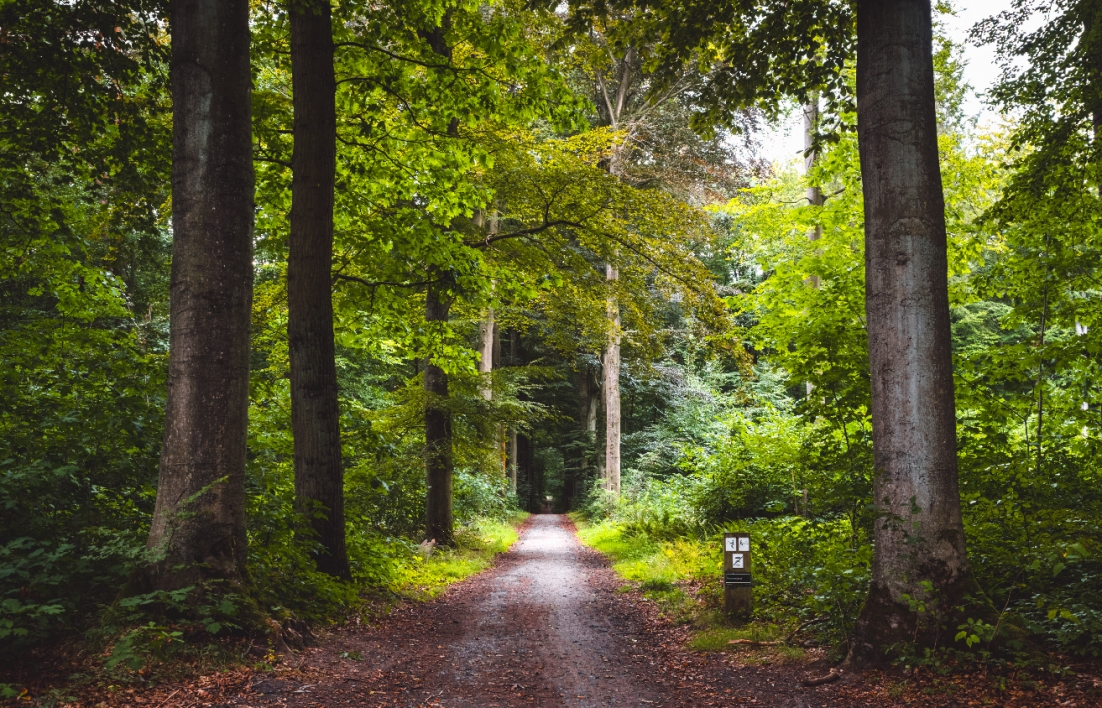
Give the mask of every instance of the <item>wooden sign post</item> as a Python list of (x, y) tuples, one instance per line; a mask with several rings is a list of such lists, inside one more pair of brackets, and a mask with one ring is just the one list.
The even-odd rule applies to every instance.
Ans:
[(724, 537), (724, 594), (725, 610), (729, 615), (742, 620), (749, 620), (752, 610), (752, 591), (751, 568), (750, 535), (743, 533), (726, 533)]

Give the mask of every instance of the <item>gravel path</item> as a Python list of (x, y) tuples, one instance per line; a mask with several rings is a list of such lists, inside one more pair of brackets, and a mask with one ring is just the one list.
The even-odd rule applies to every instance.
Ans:
[(378, 627), (353, 629), (332, 634), (323, 645), (305, 652), (296, 671), (254, 683), (249, 695), (254, 704), (334, 706), (435, 706), (483, 708), (529, 706), (582, 708), (597, 707), (709, 706), (752, 705), (800, 708), (827, 703), (809, 701), (808, 690), (796, 688), (795, 667), (740, 666), (731, 655), (690, 652), (682, 648), (687, 633), (659, 618), (653, 604), (643, 602), (637, 594), (618, 592), (623, 584), (608, 567), (605, 557), (578, 544), (571, 521), (566, 516), (536, 515), (523, 527), (521, 539), (491, 570), (459, 584), (433, 602), (405, 607), (386, 617)]
[[(772, 663), (779, 657), (755, 651), (699, 652), (684, 648), (691, 632), (664, 619), (654, 603), (625, 587), (601, 554), (578, 545), (569, 517), (537, 514), (522, 527), (521, 540), (489, 570), (453, 586), (433, 602), (404, 604), (371, 627), (350, 626), (327, 633), (318, 645), (286, 657), (274, 670), (260, 672), (261, 667), (235, 666), (224, 671), (145, 686), (87, 685), (74, 705), (83, 708), (258, 708), (262, 706), (406, 708), (712, 707), (839, 708), (961, 708), (974, 706), (1102, 708), (1102, 672), (1097, 661), (1077, 667), (1078, 675), (1061, 678), (1015, 671), (1012, 676), (988, 676), (987, 670), (950, 676), (939, 671), (845, 673), (839, 681), (814, 687), (800, 688), (801, 679), (826, 673), (826, 662)], [(36, 695), (50, 696), (48, 680), (66, 672), (65, 666), (40, 666), (39, 680), (30, 682)]]

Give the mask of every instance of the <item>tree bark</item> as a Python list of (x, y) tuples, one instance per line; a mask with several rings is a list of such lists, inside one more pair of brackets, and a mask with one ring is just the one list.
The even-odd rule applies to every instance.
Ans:
[(526, 506), (529, 512), (537, 514), (540, 510), (540, 501), (538, 497), (539, 492), (537, 488), (533, 465), (534, 458), (531, 439), (527, 435), (517, 434), (517, 465), (519, 477), (526, 482), (527, 492)]
[[(817, 156), (815, 151), (819, 117), (819, 99), (817, 93), (813, 93), (808, 103), (803, 107), (804, 129), (804, 162), (805, 176), (808, 176), (808, 185), (806, 189), (806, 197), (810, 206), (822, 206), (824, 202), (821, 189), (818, 185), (813, 185), (810, 180), (810, 174), (814, 167)], [(821, 225), (817, 224), (807, 234), (808, 240), (812, 242), (820, 240), (822, 236), (822, 230)], [(813, 273), (804, 281), (814, 289), (818, 290), (821, 285), (821, 278), (819, 274)], [(805, 385), (806, 395), (811, 396), (814, 386), (809, 380)], [(803, 488), (802, 492), (804, 499), (804, 515), (806, 515), (807, 507), (806, 500), (807, 490)], [(799, 516), (799, 497), (796, 497), (795, 508)]]
[[(425, 361), (424, 388), (426, 395), (425, 424), (427, 489), (426, 506), (426, 539), (435, 539), (439, 545), (451, 545), (453, 541), (453, 471), (451, 413), (447, 406), (449, 393), (447, 373), (433, 363), (430, 355)], [(450, 298), (430, 288), (426, 296), (426, 320), (430, 325), (434, 322), (447, 322), (449, 316)]]
[(171, 4), (173, 129), (172, 208), (173, 246), (170, 293), (170, 346), (166, 418), (156, 504), (147, 545), (159, 557), (136, 582), (148, 590), (171, 590), (213, 581), (224, 581), (226, 591), (246, 592), (245, 480), (249, 373), (254, 185), (251, 144), (251, 87), (248, 3), (242, 0), (213, 3), (179, 0)]
[[(508, 431), (507, 454), (507, 463), (510, 493), (517, 493), (519, 459), (518, 434), (515, 426), (509, 426)], [(508, 366), (518, 366), (520, 358), (520, 349), (519, 332), (514, 328), (508, 329), (509, 349)]]
[[(478, 348), (480, 355), (478, 370), (482, 378), (480, 392), (485, 401), (493, 401), (492, 373), (500, 351), (495, 334), (494, 308), (487, 308), (483, 318), (480, 322), (478, 337)], [(500, 471), (508, 477), (507, 464), (506, 436), (504, 423), (498, 423), (495, 432), (494, 448)]]
[(292, 199), (287, 276), (288, 300), (288, 330), (296, 502), (296, 510), (309, 521), (309, 532), (302, 534), (318, 545), (313, 554), (318, 570), (349, 581), (351, 577), (345, 540), (343, 470), (339, 422), (338, 386), (336, 373), (331, 282), (336, 139), (334, 59), (329, 0), (303, 1), (290, 2), (291, 56), (294, 118)]
[[(590, 479), (590, 463), (592, 452), (592, 443), (589, 425), (592, 409), (595, 405), (593, 394), (594, 384), (590, 366), (586, 362), (575, 374), (575, 391), (577, 398), (577, 439), (576, 472), (569, 477), (569, 486), (564, 488), (564, 503), (566, 510), (572, 508), (575, 500), (579, 497), (582, 486)], [(595, 432), (596, 419), (594, 414), (593, 419), (593, 431)]]
[[(886, 647), (913, 642), (929, 646), (939, 639), (948, 614), (970, 593), (979, 596), (967, 560), (958, 488), (954, 400), (947, 279), (946, 233), (935, 114), (930, 0), (859, 0), (857, 77), (858, 131), (864, 198), (866, 245), (866, 300), (872, 392), (875, 506), (873, 575), (869, 595), (857, 623), (849, 660), (855, 663), (883, 661)], [(927, 603), (927, 613), (918, 613), (907, 597)]]
[[(603, 358), (604, 384), (602, 388), (605, 400), (606, 420), (606, 442), (604, 471), (605, 489), (618, 498), (620, 494), (620, 442), (621, 420), (619, 380), (620, 360), (620, 330), (621, 322), (619, 308), (616, 298), (610, 295), (607, 306), (609, 329), (608, 344)], [(618, 279), (618, 272), (612, 265), (606, 265), (606, 277), (610, 283)]]
[(493, 355), (494, 349), (494, 312), (492, 308), (487, 308), (479, 326), (478, 341), (478, 349), (480, 356), (478, 370), (483, 379), (480, 388), (480, 393), (485, 400), (490, 401), (493, 397), (492, 387), (489, 381), (492, 373), (494, 361)]
[[(818, 130), (819, 113), (818, 94), (813, 94), (809, 103), (803, 107), (804, 127), (804, 146), (805, 174), (810, 174), (816, 162), (815, 137)], [(806, 197), (810, 206), (822, 206), (824, 202), (821, 189), (818, 185), (813, 185), (809, 183), (806, 189)], [(817, 224), (808, 232), (808, 239), (813, 242), (821, 239), (822, 235), (821, 225)], [(820, 286), (820, 275), (812, 274), (809, 278), (810, 284), (817, 290)]]
[(588, 386), (588, 403), (585, 421), (585, 428), (589, 449), (595, 452), (597, 443), (597, 426), (601, 395), (601, 386), (592, 367), (587, 366), (586, 375), (589, 381)]
[(518, 468), (518, 434), (515, 427), (510, 426), (508, 430), (507, 457), (509, 486), (509, 490), (512, 494), (517, 492)]

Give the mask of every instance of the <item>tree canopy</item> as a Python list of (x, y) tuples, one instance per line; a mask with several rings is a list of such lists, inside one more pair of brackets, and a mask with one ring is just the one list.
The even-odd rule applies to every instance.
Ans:
[[(875, 306), (916, 253), (876, 261), (885, 241), (882, 167), (906, 160), (870, 161), (870, 106), (857, 48), (869, 39), (867, 3), (821, 0), (670, 3), (620, 0), (565, 4), (436, 0), (330, 2), (332, 120), (331, 252), (315, 270), (316, 299), (326, 370), (335, 372), (336, 424), (326, 451), (341, 497), (346, 565), (326, 567), (328, 503), (296, 482), (295, 382), (288, 275), (297, 144), (306, 145), (293, 68), (292, 21), (323, 5), (253, 2), (235, 38), (250, 71), (225, 93), (248, 110), (217, 114), (248, 134), (256, 189), (229, 179), (255, 200), (233, 214), (253, 235), (238, 239), (239, 276), (210, 248), (188, 253), (184, 214), (206, 178), (186, 164), (184, 133), (204, 134), (181, 99), (182, 27), (164, 3), (18, 0), (0, 5), (0, 656), (57, 652), (76, 641), (95, 650), (119, 682), (172, 661), (161, 631), (197, 644), (252, 630), (270, 618), (277, 628), (342, 621), (382, 598), (429, 595), (477, 568), (473, 560), (520, 513), (552, 509), (650, 549), (656, 600), (718, 618), (724, 592), (717, 545), (724, 532), (751, 532), (761, 547), (755, 562), (756, 622), (812, 639), (840, 662), (866, 634), (858, 622), (888, 545), (885, 518), (913, 520), (930, 511), (885, 503), (882, 409)], [(1096, 0), (1018, 1), (972, 28), (972, 41), (996, 45), (1004, 72), (987, 99), (996, 124), (966, 115), (962, 53), (939, 24), (950, 5), (931, 7), (931, 42), (919, 42), (932, 82), (926, 140), (944, 204), (944, 341), (948, 393), (895, 398), (890, 412), (936, 404), (955, 440), (959, 487), (948, 500), (960, 513), (968, 596), (945, 596), (932, 574), (906, 578), (910, 640), (877, 647), (901, 662), (1035, 660), (1039, 653), (1094, 658), (1102, 651), (1100, 437), (1102, 24)], [(180, 377), (168, 368), (183, 290), (233, 285), (241, 326), (217, 336), (229, 298), (208, 297), (187, 336), (237, 347), (240, 399), (242, 475), (195, 478), (158, 522), (175, 459), (207, 460), (195, 434), (170, 444)], [(215, 519), (239, 493), (240, 577), (224, 588), (211, 555), (179, 561), (203, 571), (143, 582), (179, 536), (151, 544), (149, 531)], [(815, 160), (767, 161), (763, 145), (802, 104), (818, 105), (823, 120), (808, 129)], [(620, 493), (605, 480), (608, 375), (618, 384)], [(888, 363), (899, 365), (935, 332), (924, 327)], [(216, 404), (190, 408), (194, 420), (221, 429)], [(704, 558), (681, 576), (669, 558)], [(675, 580), (703, 588), (690, 597)]]

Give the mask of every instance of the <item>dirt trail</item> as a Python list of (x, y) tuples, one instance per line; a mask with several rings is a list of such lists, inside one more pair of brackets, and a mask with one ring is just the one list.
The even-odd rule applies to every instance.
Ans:
[[(727, 652), (697, 652), (684, 648), (691, 632), (662, 618), (657, 606), (634, 591), (627, 591), (602, 555), (578, 544), (571, 521), (565, 516), (537, 515), (522, 528), (521, 540), (491, 569), (454, 586), (433, 602), (404, 604), (373, 627), (351, 626), (328, 633), (318, 645), (286, 657), (275, 669), (264, 673), (246, 666), (143, 687), (96, 686), (76, 703), (82, 708), (254, 708), (270, 706), (313, 708), (366, 707), (528, 708), (754, 706), (785, 708), (863, 707), (954, 708), (974, 706), (1102, 708), (1102, 674), (1097, 661), (1079, 666), (1077, 675), (1061, 677), (1014, 671), (1015, 676), (988, 676), (986, 670), (951, 676), (937, 670), (845, 673), (838, 682), (801, 688), (800, 679), (826, 674), (826, 662), (773, 663), (780, 655), (744, 648)], [(47, 695), (48, 681), (66, 669), (42, 669), (40, 680), (31, 684), (35, 694)]]
[(373, 628), (355, 629), (334, 634), (322, 646), (305, 652), (298, 671), (253, 683), (248, 693), (251, 704), (391, 706), (508, 707), (516, 706), (615, 707), (755, 705), (803, 707), (829, 704), (813, 697), (820, 689), (797, 689), (794, 667), (739, 666), (729, 655), (688, 652), (681, 648), (685, 634), (658, 619), (652, 605), (640, 602), (639, 596), (616, 592), (621, 584), (600, 554), (579, 546), (568, 517), (538, 514), (523, 528), (521, 540), (491, 570), (455, 586), (435, 602), (401, 609)]

